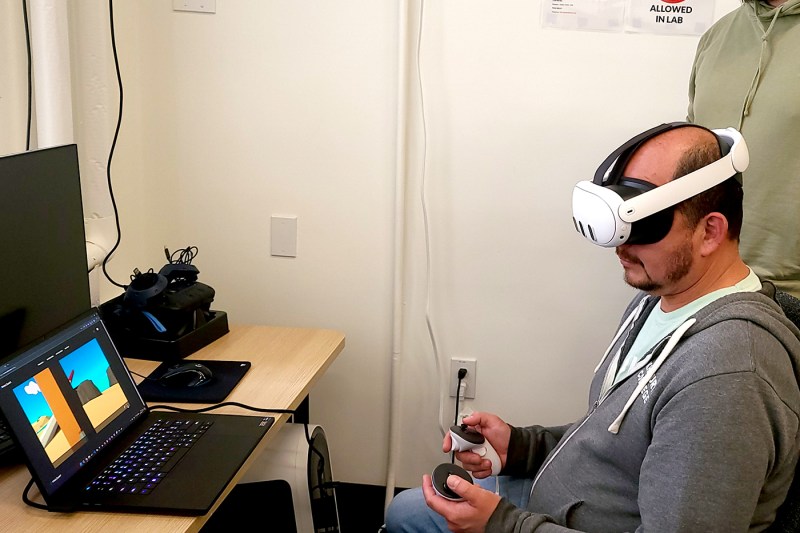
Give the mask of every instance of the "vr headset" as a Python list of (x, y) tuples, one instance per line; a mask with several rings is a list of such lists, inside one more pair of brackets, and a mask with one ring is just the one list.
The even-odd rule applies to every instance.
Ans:
[(717, 137), (722, 155), (720, 159), (691, 173), (657, 187), (649, 182), (624, 176), (623, 171), (636, 150), (646, 141), (666, 131), (682, 127), (702, 127), (684, 121), (659, 125), (632, 138), (609, 155), (597, 170), (592, 181), (581, 181), (574, 187), (572, 200), (573, 220), (576, 230), (594, 244), (605, 247), (615, 247), (625, 243), (632, 244), (651, 244), (659, 241), (666, 236), (672, 226), (674, 206), (731, 178), (736, 178), (741, 184), (741, 174), (749, 165), (749, 154), (745, 141), (739, 132), (732, 128), (709, 130)]

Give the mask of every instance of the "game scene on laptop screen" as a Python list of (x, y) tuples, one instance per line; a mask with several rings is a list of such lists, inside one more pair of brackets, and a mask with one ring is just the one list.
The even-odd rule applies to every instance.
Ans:
[[(14, 394), (52, 464), (56, 467), (68, 458), (86, 442), (87, 431), (97, 433), (128, 407), (127, 399), (97, 340), (92, 339), (58, 361), (58, 365), (48, 365), (30, 379), (14, 388)], [(82, 409), (82, 413), (76, 413), (75, 409)], [(88, 422), (92, 429), (83, 426)]]

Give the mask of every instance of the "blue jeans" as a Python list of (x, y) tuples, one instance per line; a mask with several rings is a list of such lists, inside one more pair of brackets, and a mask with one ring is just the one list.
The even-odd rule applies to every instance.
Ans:
[[(386, 515), (386, 528), (388, 533), (418, 533), (439, 532), (446, 533), (448, 529), (444, 518), (429, 508), (425, 502), (421, 487), (405, 490), (397, 494), (390, 503)], [(528, 478), (514, 478), (505, 476), (495, 477), (490, 477), (483, 479), (474, 479), (475, 484), (493, 492), (499, 488), (498, 493), (518, 507), (525, 508), (529, 498), (533, 480)]]

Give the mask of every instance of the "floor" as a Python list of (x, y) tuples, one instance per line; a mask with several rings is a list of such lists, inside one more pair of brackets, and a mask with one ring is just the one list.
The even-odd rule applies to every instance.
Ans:
[(341, 483), (337, 491), (337, 497), (340, 521), (342, 533), (377, 533), (383, 523), (386, 487), (381, 486)]

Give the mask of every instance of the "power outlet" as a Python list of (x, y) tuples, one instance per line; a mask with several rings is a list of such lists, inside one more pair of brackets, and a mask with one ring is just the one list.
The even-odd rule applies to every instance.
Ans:
[(449, 391), (450, 397), (456, 397), (458, 386), (458, 370), (464, 367), (467, 371), (467, 375), (462, 379), (462, 384), (466, 384), (465, 395), (465, 399), (474, 399), (476, 391), (476, 359), (468, 358), (451, 358), (450, 373), (450, 384)]
[(216, 0), (173, 0), (173, 11), (179, 11), (198, 12), (205, 13), (216, 13)]

